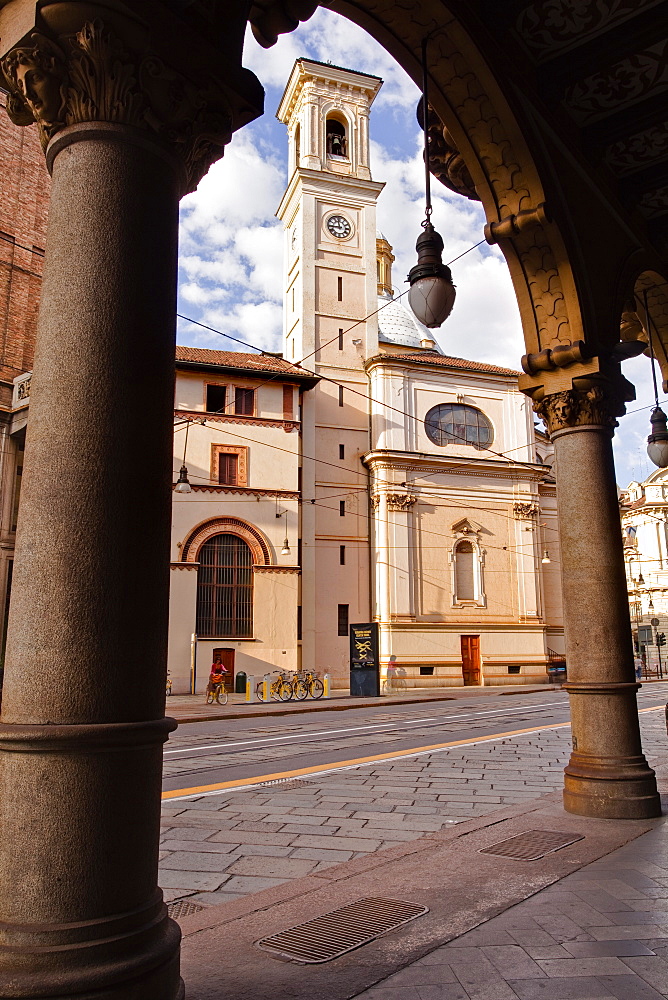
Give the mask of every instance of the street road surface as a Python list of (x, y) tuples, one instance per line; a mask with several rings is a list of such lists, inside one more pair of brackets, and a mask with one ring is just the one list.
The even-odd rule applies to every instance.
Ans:
[[(267, 717), (257, 721), (237, 719), (188, 724), (179, 728), (165, 747), (163, 792), (188, 794), (217, 783), (278, 775), (307, 767), (321, 769), (371, 756), (424, 751), (428, 747), (461, 740), (485, 740), (531, 729), (537, 730), (569, 722), (568, 696), (559, 689), (545, 687), (545, 691), (509, 696), (502, 693), (486, 696), (483, 703), (479, 697), (421, 704), (377, 706), (351, 711), (318, 712), (313, 715)], [(665, 699), (666, 684), (641, 688), (638, 698), (639, 709), (655, 706)]]

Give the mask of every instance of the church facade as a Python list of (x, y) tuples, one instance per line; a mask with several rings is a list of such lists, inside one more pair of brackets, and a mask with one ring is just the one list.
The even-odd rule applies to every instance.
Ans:
[[(181, 348), (177, 360), (177, 421), (190, 420), (188, 452), (175, 448), (174, 478), (185, 459), (193, 492), (175, 495), (169, 671), (176, 691), (189, 689), (194, 664), (200, 690), (213, 657), (221, 656), (231, 669), (256, 676), (275, 669), (304, 667), (330, 673), (335, 687), (346, 688), (349, 676), (349, 628), (352, 623), (379, 622), (382, 675), (392, 664), (410, 687), (543, 682), (550, 651), (564, 653), (551, 443), (534, 428), (530, 402), (517, 390), (517, 371), (444, 356), (430, 333), (392, 293), (392, 247), (376, 230), (376, 200), (384, 185), (372, 179), (369, 164), (369, 114), (382, 82), (376, 77), (302, 59), (296, 62), (277, 113), (289, 133), (289, 182), (278, 210), (285, 231), (284, 346), (282, 359)], [(221, 617), (216, 623), (201, 610), (211, 605), (211, 574), (218, 574)], [(252, 413), (235, 413), (239, 387), (253, 394)], [(230, 564), (245, 559), (245, 578), (238, 565), (209, 565), (217, 546)], [(227, 387), (220, 395), (206, 387), (216, 382)], [(234, 619), (236, 606), (246, 606), (247, 616)]]

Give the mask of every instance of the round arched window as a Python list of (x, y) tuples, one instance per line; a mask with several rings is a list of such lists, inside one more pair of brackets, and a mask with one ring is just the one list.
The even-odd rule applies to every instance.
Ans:
[(427, 414), (425, 420), (425, 429), (430, 441), (439, 446), (450, 444), (466, 444), (481, 450), (489, 447), (494, 439), (491, 423), (483, 413), (475, 408), (468, 405), (444, 403), (433, 407)]

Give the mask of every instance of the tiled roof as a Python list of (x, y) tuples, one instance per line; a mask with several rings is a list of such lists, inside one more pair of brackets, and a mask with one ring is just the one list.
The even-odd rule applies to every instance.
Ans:
[(271, 372), (304, 377), (313, 377), (313, 373), (292, 364), (283, 359), (268, 355), (228, 351), (221, 351), (183, 346), (176, 346), (176, 361), (202, 365), (216, 365), (228, 368), (235, 368), (257, 372)]
[(423, 364), (432, 364), (440, 366), (493, 374), (517, 377), (522, 373), (511, 369), (496, 366), (489, 364), (440, 354), (435, 351), (422, 351), (416, 353), (378, 355), (373, 360), (381, 359), (385, 361), (413, 362)]

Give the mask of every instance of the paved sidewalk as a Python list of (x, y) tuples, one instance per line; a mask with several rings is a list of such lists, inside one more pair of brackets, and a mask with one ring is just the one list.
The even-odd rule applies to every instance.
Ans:
[(574, 873), (436, 950), (370, 989), (356, 995), (359, 1000), (591, 1000), (659, 1000), (668, 996), (668, 826), (664, 823), (651, 832)]
[[(308, 781), (292, 782), (164, 804), (159, 880), (168, 902), (186, 898), (199, 905), (216, 905), (385, 849), (511, 805), (528, 802), (563, 786), (563, 769), (570, 753), (570, 728), (565, 727), (502, 741), (452, 748), (448, 751), (320, 776), (309, 776)], [(657, 723), (653, 715), (645, 715), (647, 736)]]
[(374, 708), (395, 704), (415, 704), (426, 702), (454, 700), (491, 695), (509, 695), (551, 691), (559, 693), (562, 685), (545, 683), (540, 685), (526, 685), (475, 687), (471, 686), (417, 689), (408, 689), (405, 694), (378, 698), (351, 697), (347, 691), (337, 689), (330, 698), (297, 702), (247, 703), (243, 694), (230, 694), (227, 706), (207, 705), (204, 695), (171, 695), (166, 702), (166, 715), (176, 719), (179, 725), (196, 722), (251, 718), (366, 708)]

